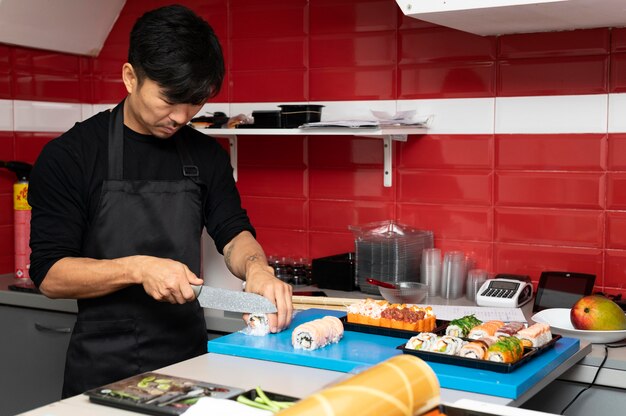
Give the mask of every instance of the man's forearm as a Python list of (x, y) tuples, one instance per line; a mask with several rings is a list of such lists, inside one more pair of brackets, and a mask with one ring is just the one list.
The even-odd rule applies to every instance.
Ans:
[(40, 286), (41, 292), (49, 298), (71, 298), (76, 299), (98, 297), (114, 292), (137, 282), (137, 276), (132, 273), (129, 265), (130, 257), (111, 260), (99, 260), (88, 258), (75, 258), (67, 257), (56, 262), (49, 270)]
[(261, 246), (252, 235), (247, 231), (243, 231), (231, 240), (224, 248), (224, 256), (225, 262), (229, 270), (236, 276), (244, 281), (250, 270), (256, 267), (268, 267), (267, 259)]

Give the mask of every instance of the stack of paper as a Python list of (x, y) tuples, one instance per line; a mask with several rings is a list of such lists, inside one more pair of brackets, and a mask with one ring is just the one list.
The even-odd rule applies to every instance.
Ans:
[(426, 127), (432, 116), (415, 116), (415, 110), (412, 110), (399, 112), (392, 116), (387, 113), (371, 110), (376, 119), (362, 120), (343, 120), (325, 121), (306, 123), (300, 126), (300, 128), (379, 128), (402, 127)]

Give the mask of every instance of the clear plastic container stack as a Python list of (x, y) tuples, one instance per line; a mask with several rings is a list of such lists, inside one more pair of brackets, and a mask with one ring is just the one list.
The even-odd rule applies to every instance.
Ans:
[(355, 253), (356, 264), (355, 271), (357, 283), (362, 292), (376, 295), (380, 294), (378, 287), (365, 282), (367, 278), (396, 284), (400, 282), (419, 282), (422, 251), (426, 248), (432, 248), (434, 243), (433, 231), (415, 229), (408, 226), (389, 221), (384, 221), (349, 227), (355, 235)]

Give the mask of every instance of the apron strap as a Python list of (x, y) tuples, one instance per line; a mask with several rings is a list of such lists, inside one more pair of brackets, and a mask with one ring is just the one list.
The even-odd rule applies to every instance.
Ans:
[(199, 170), (197, 166), (193, 161), (189, 152), (188, 148), (184, 145), (183, 141), (183, 137), (177, 137), (175, 140), (176, 145), (179, 156), (182, 162), (182, 172), (185, 177), (190, 179), (197, 184), (204, 187), (204, 183), (200, 180), (199, 175)]
[(123, 116), (124, 100), (113, 109), (110, 117), (108, 133), (108, 180), (122, 180), (123, 176), (123, 130), (124, 132)]

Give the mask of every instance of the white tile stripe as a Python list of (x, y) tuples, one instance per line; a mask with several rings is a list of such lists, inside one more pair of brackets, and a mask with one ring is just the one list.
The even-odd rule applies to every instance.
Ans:
[[(380, 110), (393, 114), (397, 111), (416, 109), (418, 115), (433, 115), (428, 133), (435, 134), (527, 134), (626, 133), (626, 94), (511, 97), (369, 101), (342, 101), (314, 102), (325, 106), (322, 113), (322, 120), (357, 119), (372, 119), (370, 110)], [(84, 104), (15, 100), (0, 100), (0, 131), (37, 132), (62, 132), (70, 128), (75, 122), (83, 120), (100, 111), (113, 107), (116, 104)], [(253, 110), (278, 109), (277, 105), (282, 103), (207, 103), (199, 114), (221, 111), (232, 116), (239, 114), (251, 114)]]
[(609, 111), (607, 95), (577, 95), (575, 96), (551, 96), (529, 97), (496, 98), (495, 121), (495, 133), (510, 133), (602, 133), (607, 132), (608, 116)]

